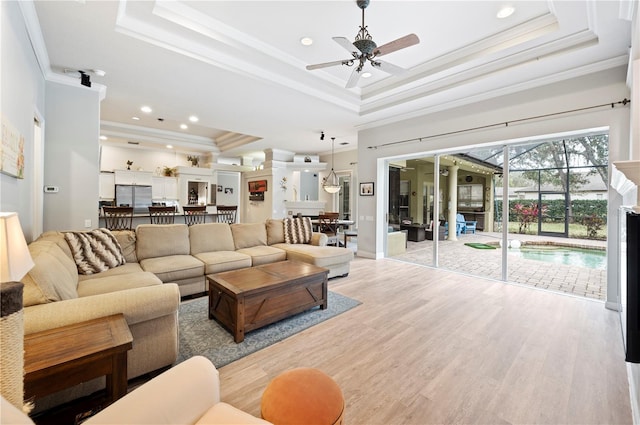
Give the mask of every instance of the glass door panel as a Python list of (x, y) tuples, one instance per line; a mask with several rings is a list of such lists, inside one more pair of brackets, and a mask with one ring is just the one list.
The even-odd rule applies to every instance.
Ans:
[(540, 202), (537, 207), (539, 210), (539, 235), (568, 237), (567, 214), (567, 201), (565, 193), (559, 192), (540, 192)]

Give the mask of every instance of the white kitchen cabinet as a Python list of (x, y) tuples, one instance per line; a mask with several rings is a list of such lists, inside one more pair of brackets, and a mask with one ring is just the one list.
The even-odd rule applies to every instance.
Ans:
[(115, 170), (115, 185), (139, 185), (152, 186), (153, 173), (145, 171), (121, 170)]
[(178, 189), (177, 178), (173, 177), (152, 177), (152, 198), (155, 200), (178, 200)]
[(99, 182), (99, 198), (102, 200), (111, 200), (115, 199), (115, 178), (114, 173), (100, 173)]

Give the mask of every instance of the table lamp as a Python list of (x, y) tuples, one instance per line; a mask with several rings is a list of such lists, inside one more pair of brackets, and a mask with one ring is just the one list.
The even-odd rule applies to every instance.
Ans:
[(0, 212), (0, 338), (0, 393), (8, 401), (18, 408), (23, 410), (24, 384), (23, 380), (24, 370), (24, 339), (23, 306), (23, 284), (18, 282), (34, 265), (22, 231), (17, 213), (13, 212), (8, 213)]

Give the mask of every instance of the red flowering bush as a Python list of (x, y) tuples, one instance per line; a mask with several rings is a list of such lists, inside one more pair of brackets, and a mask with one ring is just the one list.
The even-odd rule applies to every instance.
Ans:
[[(523, 234), (527, 233), (531, 224), (537, 222), (540, 211), (537, 203), (533, 203), (529, 205), (525, 205), (518, 203), (514, 205), (514, 213), (519, 223), (518, 233)], [(546, 210), (546, 206), (542, 205), (542, 210), (543, 214)]]

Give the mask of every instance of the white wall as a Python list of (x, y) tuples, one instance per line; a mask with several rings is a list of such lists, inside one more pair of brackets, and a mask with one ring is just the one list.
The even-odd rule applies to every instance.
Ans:
[[(629, 97), (629, 91), (625, 84), (626, 67), (607, 71), (475, 104), (379, 127), (365, 130), (359, 132), (358, 169), (360, 181), (376, 181), (376, 197), (358, 197), (359, 220), (358, 255), (376, 258), (384, 256), (384, 241), (386, 226), (384, 220), (387, 204), (386, 171), (384, 167), (384, 158), (402, 155), (424, 155), (436, 152), (449, 152), (467, 147), (504, 141), (521, 140), (541, 135), (599, 127), (610, 127), (610, 161), (628, 159), (630, 115), (628, 107), (606, 107), (579, 113), (568, 114), (479, 131), (462, 133), (447, 137), (437, 137), (387, 147), (379, 146), (386, 143), (417, 138), (529, 117), (620, 101)], [(615, 301), (617, 286), (616, 251), (618, 236), (613, 226), (617, 221), (617, 210), (621, 201), (611, 189), (609, 193), (608, 248), (609, 255), (608, 276), (608, 301)]]
[(30, 44), (18, 3), (2, 1), (0, 5), (0, 45), (1, 65), (0, 74), (1, 78), (0, 89), (1, 97), (0, 112), (25, 138), (25, 179), (19, 179), (0, 173), (0, 212), (17, 211), (27, 241), (31, 241), (35, 235), (32, 234), (32, 225), (33, 215), (32, 211), (33, 195), (36, 191), (40, 192), (43, 189), (34, 187), (33, 176), (34, 156), (33, 149), (33, 120), (37, 110), (44, 116), (45, 83)]
[[(240, 172), (232, 172), (218, 171), (214, 174), (217, 176), (217, 184), (223, 187), (222, 192), (217, 192), (216, 200), (216, 204), (228, 206), (239, 205), (241, 204), (242, 191), (240, 185)], [(231, 192), (225, 193), (225, 189), (231, 189)]]
[(132, 147), (128, 147), (114, 146), (105, 144), (101, 147), (100, 170), (105, 171), (123, 170), (127, 168), (127, 160), (133, 161), (132, 170), (137, 170), (141, 168), (142, 170), (155, 172), (159, 169), (166, 167), (172, 168), (178, 166), (191, 166), (186, 154), (179, 153), (171, 149), (148, 149)]
[[(44, 185), (59, 187), (59, 192), (44, 194), (44, 230), (78, 230), (87, 227), (98, 228), (99, 174), (99, 134), (100, 96), (97, 91), (80, 85), (76, 87), (47, 81), (45, 108), (47, 120), (45, 131), (45, 144)], [(85, 226), (85, 220), (90, 220), (90, 226)]]

